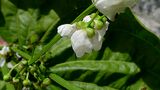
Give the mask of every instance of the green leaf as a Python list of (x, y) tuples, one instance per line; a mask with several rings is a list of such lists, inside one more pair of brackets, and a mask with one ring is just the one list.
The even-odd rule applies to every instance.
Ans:
[(114, 82), (109, 84), (108, 86), (118, 89), (120, 89), (125, 85), (127, 81), (131, 76), (129, 75), (127, 75), (115, 81)]
[(91, 83), (82, 82), (76, 81), (70, 81), (71, 83), (78, 87), (82, 88), (84, 90), (117, 90), (119, 89), (115, 89), (111, 87), (107, 86), (99, 86), (95, 84)]
[(61, 38), (59, 41), (52, 46), (49, 52), (46, 53), (49, 55), (47, 58), (52, 58), (56, 56), (57, 55), (59, 55), (68, 48), (72, 46), (71, 45), (70, 39), (66, 38)]
[(9, 70), (6, 64), (6, 62), (2, 68), (1, 67), (1, 71), (3, 75), (3, 76), (7, 74), (8, 74)]
[(19, 54), (21, 56), (26, 59), (30, 59), (31, 57), (31, 56), (24, 52), (20, 50), (16, 47), (15, 47), (10, 48), (15, 52)]
[[(159, 67), (160, 61), (159, 62), (160, 54), (160, 41), (158, 37), (148, 31), (142, 26), (139, 23), (136, 19), (136, 18), (133, 14), (128, 8), (125, 13), (120, 14), (115, 21), (111, 23), (103, 44), (103, 50), (100, 51), (102, 57), (106, 59), (110, 59), (110, 57), (114, 58), (119, 57), (124, 57), (122, 58), (118, 58), (114, 60), (118, 61), (116, 60), (121, 60), (135, 62), (140, 68), (143, 73), (141, 76), (144, 80), (150, 87), (154, 89), (158, 89), (159, 88), (160, 80), (159, 76), (160, 74), (160, 65)], [(104, 52), (106, 53), (103, 53), (105, 49), (109, 49)], [(120, 54), (116, 56), (116, 53), (118, 53)], [(154, 79), (154, 83), (149, 81), (153, 81)]]
[(51, 79), (59, 84), (69, 90), (83, 90), (75, 86), (69, 82), (67, 81), (55, 74), (50, 74), (50, 77)]
[(139, 79), (138, 81), (133, 84), (129, 86), (128, 86), (126, 90), (153, 90), (149, 87), (148, 86), (142, 79)]
[(9, 83), (6, 83), (6, 90), (15, 90), (14, 85)]
[(54, 10), (51, 10), (48, 15), (42, 16), (40, 20), (39, 20), (37, 25), (42, 29), (40, 30), (46, 31), (42, 38), (41, 38), (40, 42), (43, 42), (48, 38), (46, 37), (50, 34), (48, 33), (51, 33), (51, 31), (60, 20), (59, 16), (57, 14)]
[(0, 90), (2, 90), (5, 86), (5, 82), (4, 81), (0, 81)]
[(52, 73), (63, 72), (75, 70), (84, 70), (97, 71), (112, 72), (118, 73), (131, 74), (135, 74), (141, 71), (140, 70), (140, 69), (133, 63), (118, 61), (85, 61), (82, 60), (78, 61), (72, 61), (59, 64), (57, 64), (57, 65), (50, 68), (50, 70)]
[(60, 38), (60, 35), (56, 35), (51, 41), (40, 50), (37, 52), (35, 49), (34, 54), (32, 57), (28, 62), (29, 65), (35, 62), (36, 61), (50, 49)]
[[(15, 17), (17, 12), (17, 7), (12, 3), (8, 0), (1, 0), (1, 11), (4, 17), (5, 21), (5, 27), (6, 25), (5, 29), (2, 30), (2, 34), (5, 34), (0, 36), (4, 37), (2, 38), (4, 39), (8, 41), (8, 42), (12, 42), (16, 40), (17, 39), (16, 35), (13, 34), (17, 31), (16, 30), (12, 30), (10, 31), (10, 28), (11, 28), (14, 27), (13, 22), (15, 23), (16, 19)], [(10, 27), (9, 29), (8, 27), (9, 27)], [(8, 31), (8, 35), (7, 33)]]
[(50, 85), (45, 88), (48, 90), (60, 90), (62, 89), (58, 87), (53, 85)]

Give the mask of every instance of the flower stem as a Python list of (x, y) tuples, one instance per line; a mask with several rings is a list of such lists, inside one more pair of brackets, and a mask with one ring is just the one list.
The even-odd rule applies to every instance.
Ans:
[(89, 21), (87, 27), (90, 27), (91, 23), (92, 23), (99, 13), (99, 11), (97, 11), (93, 18)]

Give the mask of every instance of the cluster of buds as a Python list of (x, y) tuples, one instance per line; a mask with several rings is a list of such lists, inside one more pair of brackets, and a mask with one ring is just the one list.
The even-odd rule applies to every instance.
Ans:
[(100, 16), (96, 13), (94, 13), (92, 14), (87, 16), (82, 19), (84, 20), (75, 23), (73, 24), (65, 24), (58, 27), (58, 33), (63, 37), (67, 37), (71, 39), (72, 47), (74, 51), (75, 52), (77, 57), (81, 57), (86, 53), (91, 53), (93, 49), (94, 50), (97, 51), (101, 49), (102, 44), (103, 40), (103, 38), (105, 34), (108, 29), (109, 22), (108, 22), (106, 17), (104, 16)]
[[(22, 83), (23, 85), (23, 90), (25, 87), (25, 90), (28, 88), (31, 88), (29, 87), (34, 86), (34, 88), (39, 89), (40, 87), (44, 87), (48, 86), (51, 82), (50, 78), (47, 77), (43, 74), (46, 73), (46, 67), (45, 67), (43, 62), (42, 61), (39, 65), (38, 63), (32, 65), (28, 65), (28, 62), (25, 60), (20, 61), (18, 64), (17, 64), (12, 67), (14, 68), (11, 68), (11, 69), (7, 74), (3, 76), (3, 80), (8, 81), (6, 82), (11, 82), (15, 84)], [(16, 74), (14, 75), (11, 73), (16, 72)]]

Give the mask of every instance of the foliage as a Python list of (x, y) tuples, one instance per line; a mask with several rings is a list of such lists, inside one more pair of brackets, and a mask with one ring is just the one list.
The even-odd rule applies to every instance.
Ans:
[[(95, 7), (91, 4), (91, 0), (28, 0), (24, 1), (20, 0), (1, 0), (0, 5), (0, 35), (4, 40), (8, 42), (12, 52), (7, 56), (7, 62), (0, 70), (0, 90), (20, 90), (24, 87), (22, 84), (23, 80), (16, 83), (12, 82), (14, 81), (7, 82), (3, 80), (3, 75), (5, 75), (10, 71), (6, 64), (9, 62), (23, 66), (27, 69), (21, 70), (17, 66), (10, 76), (15, 77), (17, 72), (20, 72), (20, 76), (22, 71), (30, 73), (29, 78), (32, 84), (31, 83), (30, 89), (63, 90), (67, 89), (70, 90), (159, 90), (160, 80), (159, 76), (160, 74), (160, 40), (153, 34), (146, 29), (137, 19), (128, 7), (124, 13), (118, 14), (115, 21), (110, 23), (109, 29), (106, 34), (104, 40), (103, 45), (101, 50), (97, 52), (95, 51), (80, 58), (77, 58), (72, 50), (70, 41), (66, 38), (61, 38), (57, 33), (57, 26), (61, 24), (68, 23), (72, 23), (81, 20), (85, 16), (96, 11)], [(16, 57), (16, 53), (23, 57), (21, 61)], [(28, 64), (20, 63), (27, 60)], [(30, 69), (36, 69), (33, 73)], [(45, 81), (47, 77), (50, 81)], [(24, 77), (19, 77), (24, 79)], [(33, 74), (36, 73), (37, 75)]]

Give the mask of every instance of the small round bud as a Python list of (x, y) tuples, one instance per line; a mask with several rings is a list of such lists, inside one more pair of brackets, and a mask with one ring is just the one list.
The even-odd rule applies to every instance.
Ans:
[(29, 79), (27, 79), (23, 81), (23, 85), (25, 86), (29, 86), (31, 83)]
[(83, 21), (80, 21), (76, 23), (76, 27), (79, 29), (88, 27), (87, 26), (87, 23)]
[(104, 23), (108, 20), (107, 19), (106, 17), (103, 17), (102, 20)]
[(93, 37), (95, 34), (94, 29), (90, 28), (86, 28), (85, 31), (86, 31), (89, 38)]
[(15, 77), (13, 77), (12, 80), (14, 83), (18, 83), (19, 81), (19, 79)]
[(52, 81), (48, 78), (45, 78), (42, 83), (43, 86), (46, 86), (50, 84), (51, 82)]
[(42, 64), (39, 65), (41, 66), (39, 66), (41, 71), (44, 72), (46, 71), (46, 67)]
[(92, 18), (96, 16), (96, 13), (92, 13), (90, 17)]
[(31, 73), (33, 74), (36, 70), (36, 68), (35, 67), (31, 67), (30, 70)]
[(3, 80), (7, 81), (11, 78), (10, 74), (7, 74), (3, 76)]
[(22, 63), (22, 64), (26, 65), (28, 62), (25, 60), (21, 61)]
[(101, 20), (103, 18), (101, 16), (97, 15), (96, 18), (96, 20)]
[(94, 20), (95, 24), (95, 29), (101, 30), (102, 29), (104, 24), (103, 23), (102, 21), (98, 20)]

